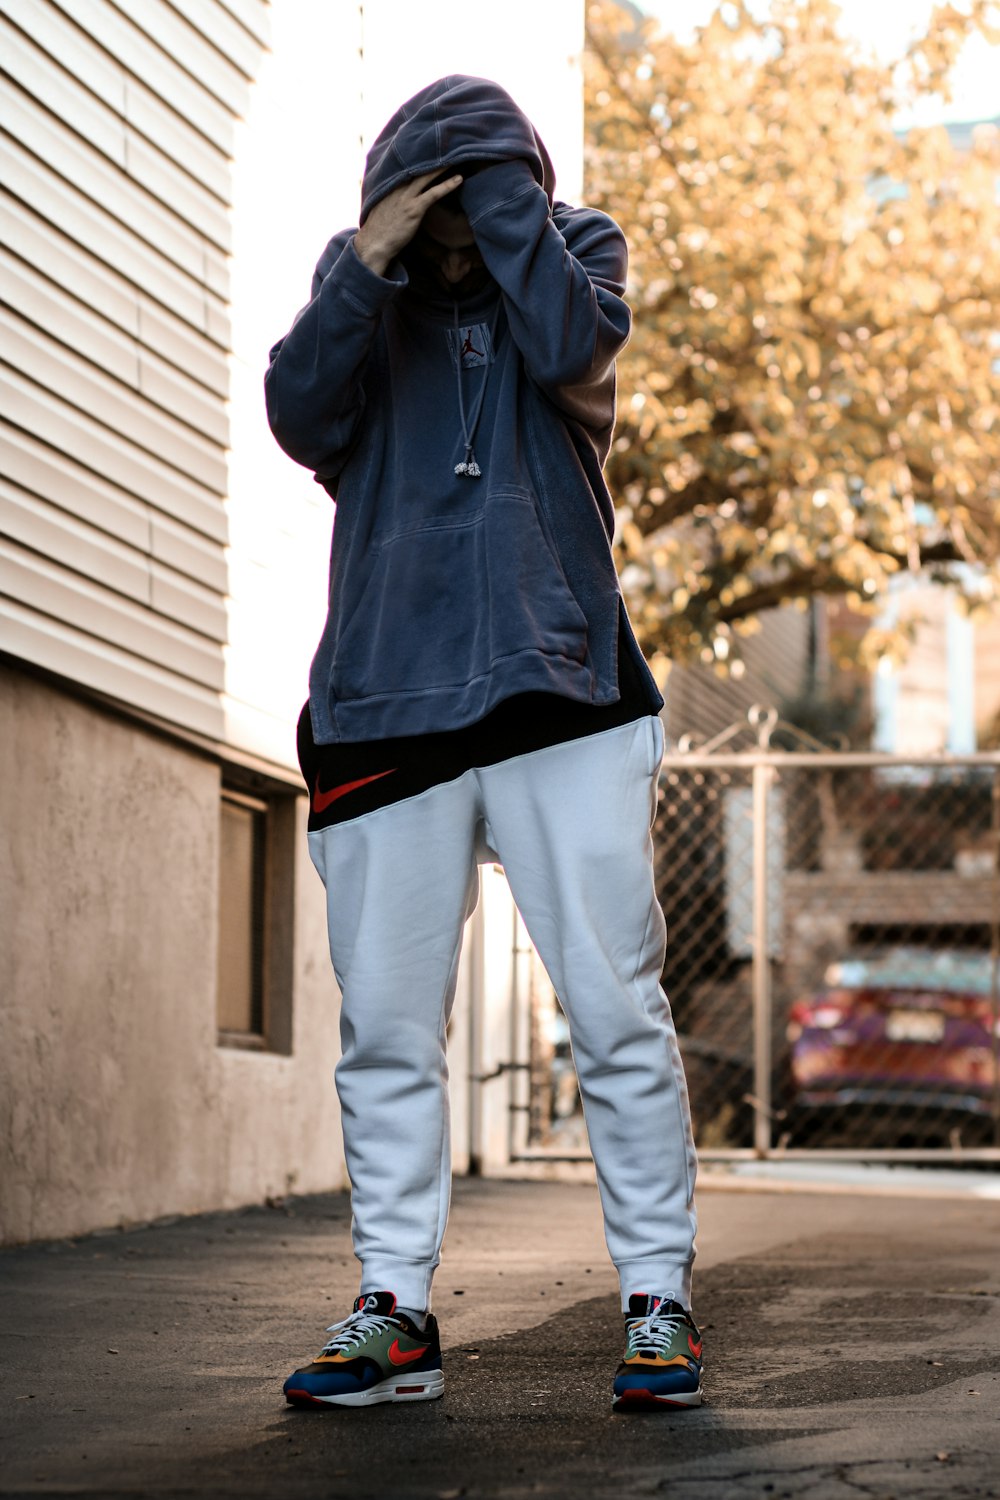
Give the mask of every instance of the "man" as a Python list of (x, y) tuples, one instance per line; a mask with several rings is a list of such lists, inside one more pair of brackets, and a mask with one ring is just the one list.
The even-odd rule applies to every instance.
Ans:
[(684, 1080), (667, 1002), (659, 986), (666, 930), (653, 890), (649, 831), (662, 745), (659, 696), (625, 616), (609, 546), (614, 514), (601, 472), (614, 421), (614, 360), (629, 334), (624, 237), (606, 215), (553, 201), (552, 163), (529, 122), (501, 87), (480, 79), (451, 75), (415, 95), (388, 123), (367, 157), (359, 229), (337, 234), (319, 260), (311, 300), (273, 352), (266, 382), (269, 418), (278, 442), (337, 499), (327, 623), (311, 669), (309, 702), (299, 725), (299, 756), (311, 795), (310, 850), (327, 890), (331, 956), (342, 994), (342, 1057), (337, 1073), (361, 1281), (357, 1303), (317, 1358), (286, 1381), (290, 1403), (348, 1405), (433, 1398), (443, 1392), (438, 1329), (428, 1309), (447, 1213), (450, 1179), (445, 1031), (455, 989), (462, 929), (478, 898), (477, 861), (498, 859), (568, 1017), (612, 1258), (619, 1273), (628, 1347), (614, 1380), (614, 1405), (700, 1403), (701, 1337), (689, 1313), (695, 1165)]

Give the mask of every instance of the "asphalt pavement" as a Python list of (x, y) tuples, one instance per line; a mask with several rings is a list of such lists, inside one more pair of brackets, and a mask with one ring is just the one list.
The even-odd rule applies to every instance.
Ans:
[(332, 1195), (0, 1252), (0, 1325), (4, 1351), (0, 1405), (0, 1496), (327, 1498), (334, 1500), (519, 1500), (530, 1497), (670, 1496), (670, 1500), (1000, 1498), (1000, 1198), (976, 1194), (973, 1177), (924, 1175), (902, 1186), (746, 1180), (703, 1191), (695, 1309), (706, 1335), (706, 1403), (698, 1410), (612, 1415), (609, 1385), (622, 1345), (620, 1314), (592, 1184), (459, 1180), (435, 1300), (445, 1351), (445, 1398), (418, 1406), (304, 1411), (285, 1407), (280, 1390), (284, 1374), (319, 1350), (325, 1325), (345, 1315), (357, 1288), (346, 1197)]

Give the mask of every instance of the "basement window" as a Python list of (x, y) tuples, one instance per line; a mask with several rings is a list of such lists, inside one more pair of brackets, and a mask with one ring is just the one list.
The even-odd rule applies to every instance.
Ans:
[(219, 838), (217, 1009), (218, 1040), (221, 1045), (288, 1053), (291, 1049), (291, 934), (294, 896), (292, 885), (295, 827), (295, 799), (224, 781), (221, 792)]

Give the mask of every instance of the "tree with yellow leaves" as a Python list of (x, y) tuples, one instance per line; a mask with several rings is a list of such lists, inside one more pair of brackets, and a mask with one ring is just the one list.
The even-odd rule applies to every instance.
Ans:
[[(932, 571), (984, 609), (1000, 596), (1000, 132), (984, 125), (958, 153), (944, 128), (896, 131), (897, 113), (928, 93), (945, 93), (958, 48), (974, 27), (997, 42), (988, 1), (937, 6), (927, 31), (894, 66), (877, 62), (841, 33), (833, 0), (776, 0), (764, 20), (740, 0), (729, 0), (685, 43), (611, 2), (587, 6), (588, 201), (612, 213), (630, 240), (634, 333), (619, 366), (619, 424), (607, 471), (620, 511), (618, 550), (623, 583), (646, 650), (663, 660), (733, 661), (761, 611), (830, 592), (872, 609), (901, 569)], [(869, 641), (870, 654), (893, 649), (892, 639)]]

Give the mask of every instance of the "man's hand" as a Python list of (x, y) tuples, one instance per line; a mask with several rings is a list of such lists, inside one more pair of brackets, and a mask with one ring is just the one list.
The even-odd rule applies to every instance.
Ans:
[(377, 275), (383, 276), (391, 261), (412, 240), (429, 208), (462, 184), (462, 174), (456, 174), (443, 181), (430, 186), (439, 175), (440, 168), (412, 179), (392, 191), (374, 207), (355, 237), (354, 248), (360, 259)]

